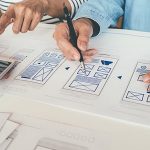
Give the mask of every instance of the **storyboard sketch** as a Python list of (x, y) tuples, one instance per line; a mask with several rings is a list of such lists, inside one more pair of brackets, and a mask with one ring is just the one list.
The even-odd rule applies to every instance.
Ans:
[(100, 95), (101, 92), (108, 79), (112, 72), (114, 68), (117, 63), (118, 60), (114, 58), (112, 58), (99, 56), (92, 60), (92, 62), (88, 63), (85, 64), (85, 70), (80, 67), (82, 66), (79, 66), (79, 67), (71, 77), (64, 87), (64, 89), (70, 90), (87, 93), (89, 94)]
[(131, 79), (128, 85), (127, 89), (123, 98), (124, 102), (125, 101), (136, 103), (148, 105), (150, 106), (150, 84), (148, 84), (144, 83), (143, 78), (143, 77), (146, 73), (150, 72), (150, 63), (146, 63), (138, 62), (135, 69)]
[(41, 84), (45, 84), (51, 76), (60, 66), (64, 61), (64, 57), (62, 53), (58, 51), (44, 51), (41, 55), (34, 60), (27, 68), (16, 77), (16, 79), (33, 82)]

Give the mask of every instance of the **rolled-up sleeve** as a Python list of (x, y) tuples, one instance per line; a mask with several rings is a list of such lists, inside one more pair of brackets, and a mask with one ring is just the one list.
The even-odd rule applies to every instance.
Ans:
[(97, 23), (100, 28), (99, 33), (96, 34), (98, 34), (102, 32), (106, 31), (106, 29), (110, 26), (115, 26), (117, 23), (117, 19), (118, 21), (119, 17), (123, 15), (124, 0), (88, 0), (85, 4), (81, 6), (76, 15), (74, 19), (84, 18), (88, 18), (92, 20)]
[(72, 9), (71, 14), (71, 16), (73, 19), (78, 10), (81, 6), (82, 4), (88, 1), (89, 0), (68, 0), (70, 4)]

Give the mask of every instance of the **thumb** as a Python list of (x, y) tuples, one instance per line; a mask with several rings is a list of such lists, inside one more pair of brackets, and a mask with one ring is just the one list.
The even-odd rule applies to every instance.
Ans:
[(14, 8), (12, 4), (11, 6), (9, 6), (6, 12), (1, 16), (0, 21), (0, 33), (2, 33), (6, 28), (9, 24), (11, 24), (13, 19), (15, 15)]
[(81, 19), (81, 22), (79, 23), (77, 29), (78, 27), (78, 45), (79, 49), (83, 50), (81, 51), (86, 51), (88, 47), (89, 40), (91, 36), (93, 31), (92, 26), (92, 25), (89, 21), (88, 19)]

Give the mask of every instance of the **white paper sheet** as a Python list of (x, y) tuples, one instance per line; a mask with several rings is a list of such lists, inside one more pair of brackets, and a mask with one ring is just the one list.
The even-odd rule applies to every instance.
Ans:
[(9, 118), (11, 114), (9, 113), (0, 113), (0, 132), (1, 130), (1, 129), (4, 124), (8, 118)]
[(7, 120), (5, 124), (0, 132), (0, 144), (1, 144), (8, 138), (11, 133), (12, 135), (12, 132), (18, 128), (19, 124), (11, 121)]
[[(104, 141), (107, 139), (111, 144), (111, 140), (109, 137), (107, 133), (101, 133), (101, 135), (97, 132), (93, 130), (77, 127), (72, 125), (68, 125), (57, 122), (50, 121), (37, 118), (33, 118), (33, 117), (14, 114), (11, 118), (11, 120), (19, 122), (22, 124), (17, 130), (17, 136), (13, 140), (10, 146), (9, 144), (8, 150), (56, 150), (99, 150), (100, 145), (103, 149), (110, 147), (110, 145), (107, 145)], [(103, 143), (103, 145), (100, 144)]]
[[(112, 66), (112, 71), (108, 78), (103, 80), (101, 86), (97, 91), (93, 92), (86, 92), (82, 89), (77, 89), (70, 87), (71, 82), (76, 78), (76, 74), (79, 68), (79, 62), (75, 62), (65, 61), (55, 71), (51, 76), (47, 76), (46, 80), (43, 80), (43, 76), (38, 76), (38, 81), (34, 82), (27, 82), (29, 81), (33, 81), (31, 76), (31, 79), (22, 79), (21, 77), (22, 73), (38, 59), (44, 51), (54, 51), (56, 48), (56, 44), (52, 36), (54, 30), (50, 30), (50, 32), (48, 28), (39, 28), (34, 33), (21, 34), (17, 36), (13, 35), (9, 33), (2, 35), (2, 42), (7, 41), (10, 43), (9, 52), (7, 50), (5, 54), (9, 53), (12, 47), (14, 52), (16, 46), (18, 52), (21, 47), (26, 48), (33, 49), (33, 52), (22, 62), (13, 70), (10, 77), (6, 80), (1, 81), (0, 85), (5, 87), (5, 94), (3, 98), (4, 101), (7, 96), (7, 93), (14, 95), (14, 99), (18, 99), (15, 97), (20, 97), (20, 104), (22, 99), (29, 99), (60, 108), (68, 109), (68, 111), (73, 110), (77, 112), (81, 112), (90, 113), (98, 115), (103, 115), (112, 118), (118, 119), (122, 121), (127, 121), (146, 125), (150, 125), (150, 119), (148, 116), (150, 115), (149, 104), (147, 108), (145, 105), (140, 105), (140, 103), (130, 103), (123, 98), (131, 78), (136, 65), (142, 58), (142, 64), (148, 60), (149, 60), (150, 54), (149, 47), (150, 49), (149, 41), (150, 37), (149, 33), (121, 30), (109, 30), (100, 37), (102, 38), (96, 38), (92, 39), (90, 43), (90, 47), (95, 47), (99, 50), (101, 58), (106, 58), (118, 60), (115, 66)], [(144, 84), (140, 84), (142, 89), (146, 88)], [(26, 107), (23, 111), (26, 113)], [(94, 83), (94, 89), (96, 88)], [(99, 68), (95, 68), (95, 70)], [(139, 89), (135, 89), (138, 91)]]

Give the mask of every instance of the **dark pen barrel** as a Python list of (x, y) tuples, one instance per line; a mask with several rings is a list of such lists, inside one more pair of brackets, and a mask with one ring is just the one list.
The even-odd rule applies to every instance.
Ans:
[(80, 62), (83, 62), (84, 61), (83, 56), (81, 51), (78, 47), (77, 42), (77, 36), (72, 22), (70, 14), (66, 6), (64, 4), (64, 8), (65, 18), (66, 18), (69, 30), (70, 37), (70, 41), (72, 44), (78, 51), (80, 55)]

